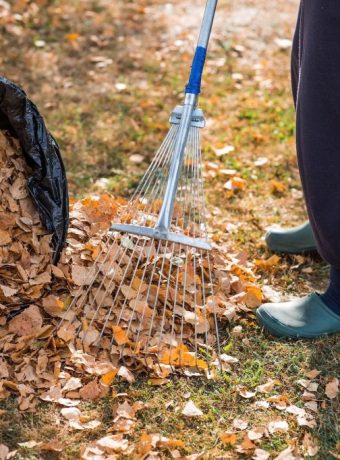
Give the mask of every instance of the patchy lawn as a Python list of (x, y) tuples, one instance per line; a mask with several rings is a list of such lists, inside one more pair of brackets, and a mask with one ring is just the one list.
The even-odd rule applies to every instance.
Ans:
[[(62, 147), (68, 173), (71, 194), (76, 197), (104, 190), (129, 196), (168, 129), (168, 114), (181, 100), (201, 12), (202, 1), (162, 3), (154, 0), (136, 1), (25, 1), (12, 1), (10, 11), (0, 2), (1, 45), (3, 50), (0, 60), (5, 76), (20, 84), (42, 111), (48, 126)], [(137, 414), (137, 426), (127, 437), (137, 444), (145, 433), (156, 433), (183, 441), (185, 447), (165, 447), (158, 458), (176, 458), (170, 451), (178, 451), (178, 458), (200, 453), (204, 459), (231, 458), (252, 458), (255, 449), (245, 441), (245, 431), (279, 419), (288, 421), (288, 428), (267, 433), (252, 442), (274, 458), (290, 446), (306, 458), (331, 459), (339, 457), (339, 399), (325, 397), (325, 386), (334, 377), (339, 377), (340, 345), (335, 337), (312, 341), (281, 341), (264, 334), (258, 326), (251, 312), (221, 332), (224, 352), (238, 359), (229, 372), (212, 381), (179, 376), (163, 386), (152, 386), (146, 377), (131, 385), (119, 383), (113, 387), (114, 394), (96, 403), (82, 403), (80, 407), (87, 419), (101, 419), (102, 425), (92, 432), (69, 429), (57, 405), (42, 403), (35, 414), (19, 412), (15, 398), (0, 400), (0, 442), (17, 451), (15, 459), (57, 458), (68, 459), (79, 458), (80, 448), (103, 436), (112, 425), (114, 405), (125, 400), (146, 402), (146, 407)], [(270, 255), (263, 242), (264, 229), (273, 224), (293, 225), (303, 221), (305, 214), (294, 149), (294, 114), (289, 85), (289, 44), (281, 40), (291, 38), (297, 6), (296, 1), (222, 0), (219, 5), (204, 81), (201, 103), (209, 123), (202, 133), (210, 227), (214, 238), (228, 243), (231, 251), (247, 252), (249, 259), (267, 259)], [(284, 256), (268, 270), (257, 270), (259, 283), (268, 297), (300, 296), (312, 290), (325, 288), (328, 269), (318, 256)], [(315, 369), (321, 372), (312, 381), (319, 384), (314, 392), (317, 412), (307, 407), (317, 424), (299, 420), (297, 415), (286, 411), (289, 406), (304, 408), (307, 401), (301, 379), (308, 379), (308, 373)], [(26, 441), (47, 442), (55, 437), (65, 446), (62, 453), (45, 451), (36, 446), (17, 446)], [(199, 417), (187, 418), (180, 413), (189, 399), (204, 413)], [(269, 379), (279, 380), (268, 393), (251, 393)], [(229, 145), (235, 149), (219, 157), (215, 151)], [(232, 191), (224, 184), (236, 177), (240, 179)], [(241, 396), (239, 386), (247, 387), (249, 399)], [(270, 404), (254, 404), (272, 397)], [(312, 450), (314, 441), (319, 445), (319, 451)], [(248, 423), (235, 425), (235, 419)], [(135, 162), (135, 153), (143, 156)]]

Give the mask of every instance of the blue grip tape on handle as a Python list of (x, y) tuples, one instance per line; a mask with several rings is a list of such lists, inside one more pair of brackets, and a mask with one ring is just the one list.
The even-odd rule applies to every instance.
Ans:
[(196, 50), (191, 69), (189, 80), (187, 86), (186, 84), (185, 93), (196, 94), (196, 95), (200, 94), (201, 86), (201, 81), (203, 69), (206, 57), (206, 48), (199, 46), (196, 49)]

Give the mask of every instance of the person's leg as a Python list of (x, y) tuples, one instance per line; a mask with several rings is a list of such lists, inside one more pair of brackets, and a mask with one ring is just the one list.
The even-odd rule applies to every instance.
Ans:
[[(266, 243), (269, 249), (276, 252), (296, 254), (316, 251), (316, 244), (310, 223), (307, 221), (301, 226), (286, 229), (280, 228), (272, 228), (268, 230), (265, 236)], [(302, 7), (300, 6), (296, 27), (293, 40), (291, 59), (291, 80), (292, 92), (295, 106), (296, 106), (300, 67), (301, 53), (302, 51), (300, 47), (301, 22), (302, 20), (301, 11)]]
[(297, 146), (299, 167), (308, 213), (319, 252), (324, 259), (331, 265), (331, 283), (326, 293), (322, 295), (313, 294), (302, 299), (288, 303), (263, 305), (256, 311), (260, 322), (276, 335), (298, 337), (313, 337), (327, 333), (340, 331), (340, 45), (340, 2), (335, 0), (301, 1), (300, 68), (296, 102), (297, 120)]

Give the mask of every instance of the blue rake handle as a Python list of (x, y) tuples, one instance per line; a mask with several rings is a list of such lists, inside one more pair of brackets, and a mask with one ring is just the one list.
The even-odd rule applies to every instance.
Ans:
[(186, 86), (185, 91), (186, 94), (192, 94), (199, 95), (201, 90), (201, 85), (202, 75), (206, 57), (207, 50), (214, 18), (216, 8), (218, 0), (208, 0), (206, 6), (202, 22), (202, 24), (195, 53), (192, 64), (189, 80)]

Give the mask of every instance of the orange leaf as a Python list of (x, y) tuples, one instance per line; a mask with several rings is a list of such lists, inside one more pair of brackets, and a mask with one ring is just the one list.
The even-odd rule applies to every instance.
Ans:
[(116, 375), (117, 375), (118, 369), (115, 369), (103, 375), (101, 379), (103, 384), (108, 385), (110, 385), (113, 381)]
[(123, 345), (129, 342), (129, 340), (126, 333), (125, 332), (120, 326), (112, 326), (114, 337), (115, 340), (118, 345)]
[(70, 33), (65, 35), (65, 38), (71, 42), (73, 42), (77, 40), (80, 36), (78, 33)]
[(222, 443), (228, 445), (235, 445), (236, 441), (237, 441), (237, 437), (235, 433), (229, 432), (225, 432), (227, 433), (222, 433), (220, 436)]

